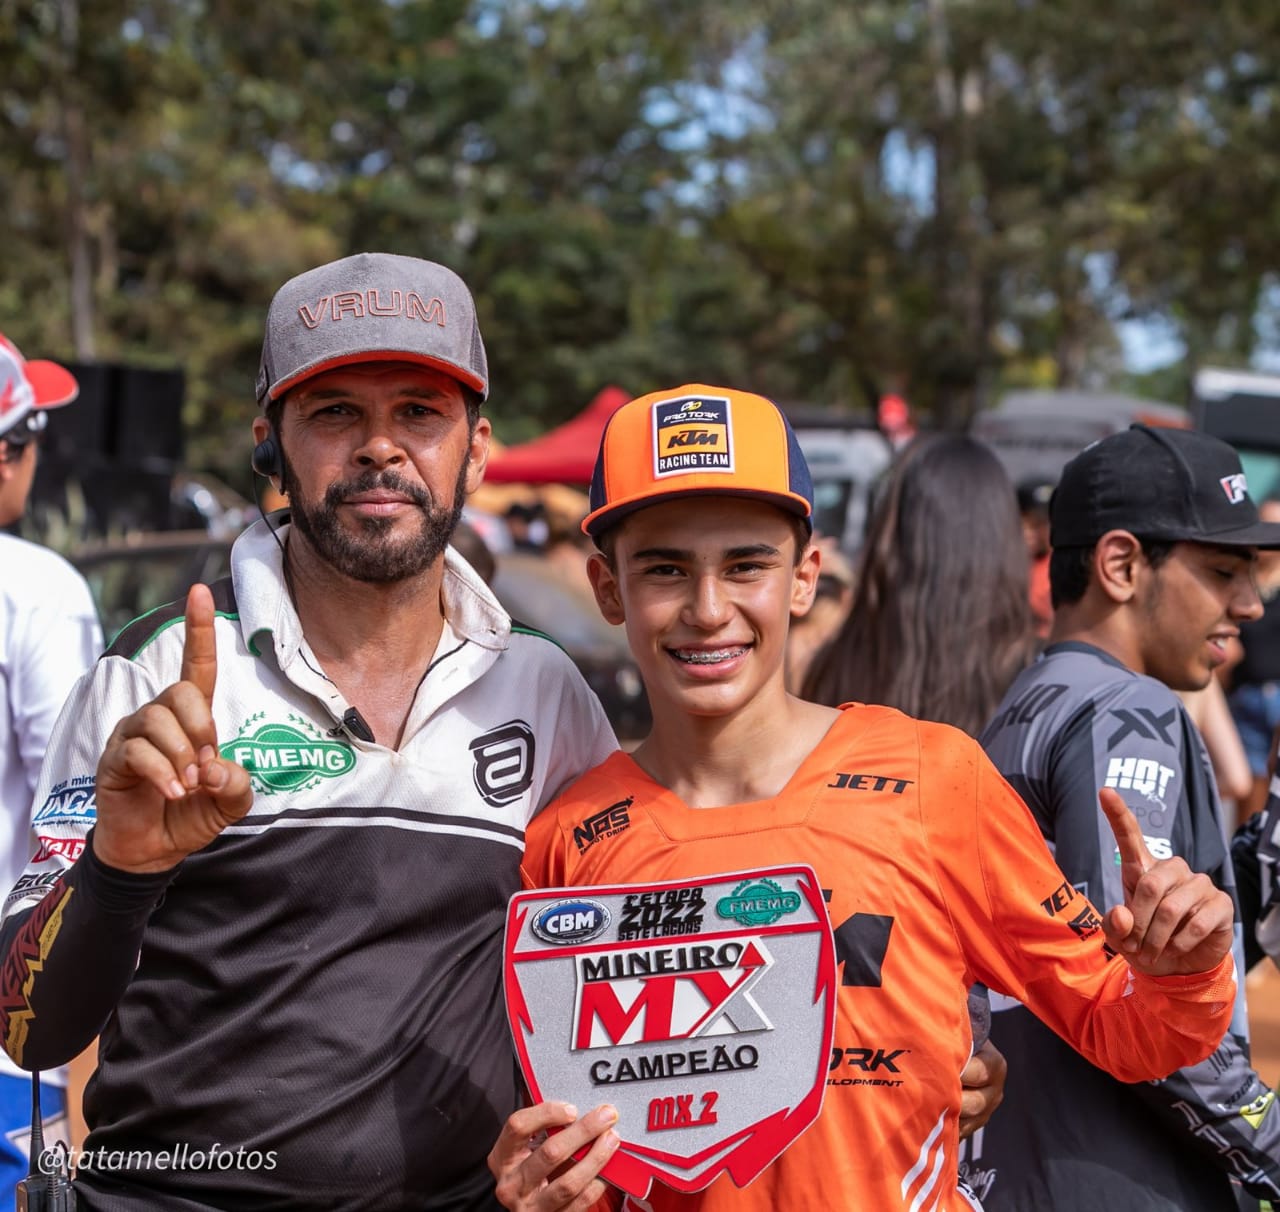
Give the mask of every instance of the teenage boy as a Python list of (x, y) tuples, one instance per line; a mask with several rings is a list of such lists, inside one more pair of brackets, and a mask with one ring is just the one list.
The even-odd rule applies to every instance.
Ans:
[[(632, 755), (617, 753), (574, 784), (530, 826), (522, 875), (529, 887), (646, 882), (796, 861), (812, 864), (825, 888), (843, 966), (834, 1043), (839, 1048), (876, 1047), (909, 1057), (901, 1088), (832, 1085), (819, 1120), (748, 1188), (738, 1189), (723, 1175), (692, 1196), (654, 1185), (646, 1205), (654, 1209), (829, 1211), (974, 1207), (956, 1187), (961, 1070), (969, 1054), (966, 991), (977, 980), (1027, 1001), (1073, 1045), (1126, 1082), (1156, 1078), (1211, 1051), (1228, 1025), (1233, 988), (1231, 900), (1178, 859), (1156, 862), (1142, 844), (1138, 823), (1112, 792), (1103, 795), (1124, 861), (1125, 901), (1103, 917), (1063, 879), (1027, 811), (972, 740), (950, 727), (915, 721), (889, 708), (853, 704), (832, 710), (789, 695), (783, 681), (787, 627), (811, 602), (821, 560), (811, 540), (812, 490), (806, 466), (785, 418), (769, 400), (740, 391), (694, 384), (636, 399), (613, 415), (603, 437), (584, 527), (598, 545), (588, 570), (603, 616), (625, 627), (653, 708), (654, 730)], [(500, 1200), (510, 1209), (585, 1209), (607, 1192), (597, 1175), (617, 1145), (612, 1107), (600, 1106), (578, 1120), (576, 1109), (550, 1101), (512, 1115), (490, 1157)], [(579, 853), (572, 834), (584, 815), (621, 799), (628, 803), (628, 826)], [(691, 409), (701, 417), (702, 446), (688, 446), (678, 436)]]
[[(1102, 904), (1122, 893), (1112, 841), (1096, 806), (1096, 787), (1114, 787), (1131, 809), (1153, 854), (1179, 856), (1230, 893), (1235, 890), (1216, 785), (1203, 744), (1175, 691), (1205, 688), (1242, 624), (1262, 613), (1255, 577), (1258, 550), (1280, 547), (1280, 525), (1260, 521), (1237, 454), (1229, 445), (1202, 432), (1136, 426), (1095, 443), (1067, 464), (1051, 502), (1053, 628), (1045, 654), (1013, 683), (980, 739), (992, 761), (1022, 795), (1069, 881)], [(1065, 1045), (1025, 1006), (995, 1001), (992, 1036), (1010, 1059), (1007, 1105), (974, 1146), (970, 1172), (983, 1175), (987, 1208), (1001, 1212), (1089, 1212), (1100, 1207), (1124, 1207), (1127, 1212), (1222, 1212), (1280, 1196), (1280, 1120), (1271, 1091), (1250, 1065), (1244, 986), (1240, 987), (1230, 1030), (1211, 1056), (1156, 1083), (1122, 1084)]]

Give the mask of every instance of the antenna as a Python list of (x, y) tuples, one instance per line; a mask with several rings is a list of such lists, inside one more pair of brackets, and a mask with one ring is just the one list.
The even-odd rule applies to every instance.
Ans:
[[(59, 1141), (56, 1149), (46, 1150), (40, 1103), (39, 1071), (31, 1073), (32, 1083), (32, 1100), (29, 1165), (28, 1176), (16, 1185), (16, 1212), (76, 1212), (75, 1196), (66, 1167), (68, 1153), (64, 1142)], [(48, 1165), (47, 1174), (41, 1169)]]

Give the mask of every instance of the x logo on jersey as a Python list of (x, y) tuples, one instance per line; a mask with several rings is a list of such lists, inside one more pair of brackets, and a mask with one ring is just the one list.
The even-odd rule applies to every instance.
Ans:
[(1148, 740), (1160, 739), (1167, 745), (1174, 746), (1175, 742), (1169, 731), (1170, 726), (1177, 720), (1177, 709), (1173, 708), (1160, 716), (1150, 709), (1139, 708), (1134, 711), (1113, 708), (1109, 713), (1121, 722), (1121, 726), (1107, 740), (1108, 751), (1113, 749), (1131, 734), (1136, 733), (1141, 739)]

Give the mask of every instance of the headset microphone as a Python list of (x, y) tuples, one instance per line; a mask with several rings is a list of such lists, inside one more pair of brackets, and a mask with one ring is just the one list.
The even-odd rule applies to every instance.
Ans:
[(269, 435), (254, 446), (251, 458), (251, 466), (256, 473), (266, 478), (279, 477), (282, 473), (282, 462), (280, 448), (278, 443), (273, 435)]

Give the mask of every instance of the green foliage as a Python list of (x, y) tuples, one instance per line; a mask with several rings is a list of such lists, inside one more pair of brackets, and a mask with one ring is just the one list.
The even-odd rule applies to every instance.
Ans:
[(187, 369), (190, 462), (246, 487), (253, 382), (265, 304), (284, 279), (323, 260), (372, 247), (427, 256), (453, 264), (474, 288), (490, 355), (498, 436), (518, 440), (570, 415), (608, 381), (638, 391), (687, 380), (734, 381), (789, 399), (852, 407), (896, 389), (944, 423), (958, 423), (1007, 385), (1100, 384), (1122, 373), (1113, 323), (1146, 314), (1175, 324), (1189, 359), (1165, 377), (1175, 387), (1198, 359), (1248, 361), (1268, 335), (1256, 318), (1274, 303), (1280, 211), (1280, 9), (1230, 0), (1212, 18), (1168, 0), (866, 0), (841, 6), (814, 0), (361, 0), (0, 0), (0, 156), (5, 202), (0, 218), (0, 328), (32, 354), (121, 358)]

